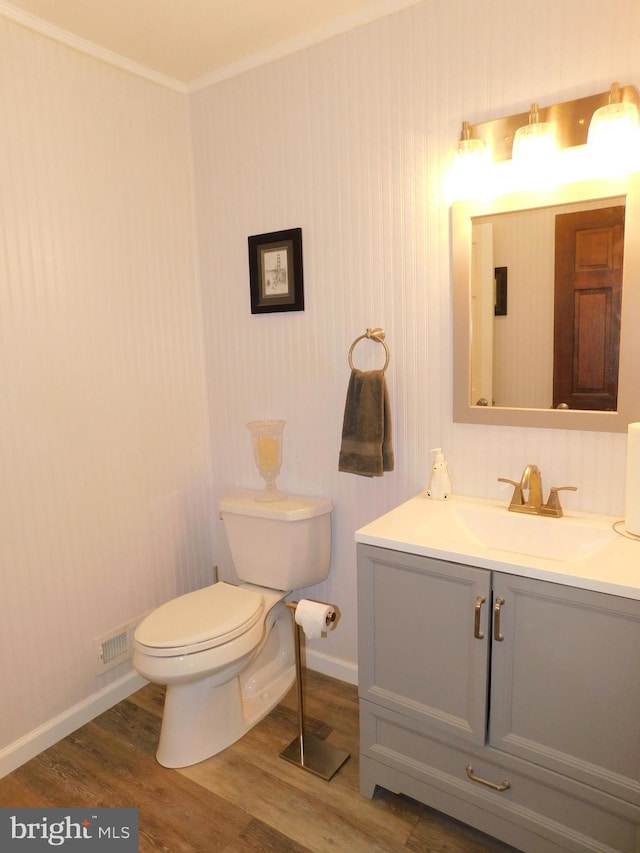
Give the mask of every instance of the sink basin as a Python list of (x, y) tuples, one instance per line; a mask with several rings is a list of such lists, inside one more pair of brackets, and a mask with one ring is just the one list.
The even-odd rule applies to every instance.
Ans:
[(564, 516), (560, 519), (508, 512), (506, 508), (452, 503), (457, 519), (477, 542), (489, 548), (531, 556), (567, 562), (578, 560), (595, 553), (606, 547), (616, 533), (609, 527), (577, 523)]
[(640, 543), (622, 534), (619, 517), (578, 511), (569, 511), (559, 519), (510, 512), (503, 500), (454, 495), (447, 501), (430, 500), (422, 492), (357, 530), (354, 537), (357, 543), (437, 560), (435, 571), (446, 571), (447, 563), (460, 564), (572, 586), (640, 600)]

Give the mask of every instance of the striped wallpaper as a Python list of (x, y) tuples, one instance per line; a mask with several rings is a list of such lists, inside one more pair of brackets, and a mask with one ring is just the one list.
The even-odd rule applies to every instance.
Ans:
[(129, 662), (97, 675), (93, 640), (130, 622), (168, 598), (206, 582), (211, 577), (210, 440), (206, 407), (187, 109), (184, 96), (122, 72), (0, 18), (0, 460), (0, 659), (4, 683), (0, 701), (0, 773), (6, 750), (127, 677)]
[[(442, 188), (448, 146), (457, 138), (463, 117), (473, 122), (526, 110), (532, 99), (552, 103), (608, 89), (610, 78), (640, 83), (640, 8), (633, 2), (619, 3), (614, 17), (606, 0), (432, 2), (412, 6), (387, 18), (190, 96), (195, 161), (197, 213), (215, 496), (234, 485), (259, 485), (243, 423), (253, 418), (280, 417), (287, 420), (281, 485), (293, 491), (330, 496), (335, 501), (334, 558), (329, 580), (311, 593), (339, 604), (344, 616), (337, 631), (311, 645), (315, 654), (357, 663), (354, 529), (425, 487), (431, 447), (444, 447), (456, 492), (509, 499), (510, 493), (497, 477), (517, 478), (528, 461), (540, 465), (546, 486), (572, 484), (580, 489), (566, 498), (567, 507), (617, 514), (623, 512), (626, 441), (623, 435), (452, 424), (451, 299), (448, 210)], [(376, 481), (337, 472), (337, 457), (348, 372), (347, 353), (353, 339), (372, 326), (383, 326), (392, 355), (387, 374), (392, 404), (397, 470)], [(304, 233), (305, 313), (251, 316), (249, 308), (246, 236), (298, 225)], [(355, 351), (361, 366), (382, 364), (383, 352), (366, 340)], [(223, 533), (216, 528), (216, 553), (224, 553)], [(226, 555), (220, 564), (231, 572)]]
[[(594, 0), (426, 0), (389, 16), (186, 96), (48, 40), (0, 17), (0, 630), (5, 688), (1, 694), (0, 773), (39, 732), (99, 697), (129, 684), (127, 663), (96, 677), (91, 641), (178, 593), (208, 583), (214, 561), (225, 578), (235, 579), (215, 503), (232, 486), (259, 486), (245, 422), (273, 416), (286, 419), (281, 489), (333, 499), (333, 558), (329, 579), (307, 594), (337, 603), (343, 619), (328, 639), (309, 644), (308, 664), (354, 681), (357, 665), (355, 529), (425, 487), (431, 447), (444, 446), (456, 492), (506, 498), (496, 477), (516, 477), (528, 461), (541, 466), (547, 483), (580, 487), (565, 499), (568, 507), (617, 514), (624, 512), (625, 437), (617, 435), (452, 424), (451, 307), (448, 210), (442, 190), (446, 152), (462, 124), (526, 110), (533, 99), (547, 104), (606, 90), (613, 80), (640, 85), (640, 6), (633, 0)], [(370, 326), (383, 326), (392, 355), (387, 374), (393, 412), (396, 471), (374, 481), (337, 472), (350, 343)], [(292, 227), (303, 228), (305, 312), (250, 315), (247, 236)], [(381, 364), (383, 348), (364, 340), (353, 354), (359, 367)]]

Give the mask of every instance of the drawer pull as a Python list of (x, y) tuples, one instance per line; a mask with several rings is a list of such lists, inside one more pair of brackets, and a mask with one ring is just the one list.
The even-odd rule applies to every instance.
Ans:
[(505, 599), (501, 597), (497, 597), (495, 602), (494, 609), (494, 640), (500, 642), (504, 641), (504, 636), (501, 632), (500, 622), (501, 616), (501, 608), (505, 603)]
[(481, 613), (481, 609), (486, 600), (484, 596), (478, 595), (475, 602), (474, 631), (474, 638), (482, 640), (485, 637), (480, 627)]
[(469, 779), (484, 785), (496, 791), (501, 792), (507, 790), (511, 787), (511, 783), (505, 779), (499, 784), (495, 783), (478, 776), (474, 774), (472, 765), (467, 765), (465, 769)]

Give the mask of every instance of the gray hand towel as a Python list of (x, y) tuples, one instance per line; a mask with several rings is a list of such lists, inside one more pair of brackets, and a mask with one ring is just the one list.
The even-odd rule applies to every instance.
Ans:
[(385, 471), (394, 471), (394, 457), (391, 439), (391, 417), (388, 393), (384, 370), (361, 371), (353, 368), (350, 376), (345, 405), (341, 447), (339, 457), (339, 471), (366, 476), (382, 476)]

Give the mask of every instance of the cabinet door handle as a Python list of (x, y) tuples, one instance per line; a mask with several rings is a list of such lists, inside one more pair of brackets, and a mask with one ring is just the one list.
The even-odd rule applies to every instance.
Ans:
[(482, 640), (485, 637), (480, 627), (481, 615), (481, 609), (486, 600), (485, 596), (478, 595), (476, 599), (474, 610), (475, 611), (474, 620), (474, 638)]
[(500, 642), (504, 640), (504, 636), (501, 632), (500, 624), (501, 614), (501, 608), (505, 603), (505, 599), (501, 597), (497, 597), (495, 601), (494, 610), (494, 640)]
[(485, 779), (474, 774), (472, 765), (467, 765), (465, 769), (469, 779), (484, 785), (496, 791), (501, 792), (507, 790), (511, 787), (511, 783), (509, 781), (505, 780), (498, 784)]

